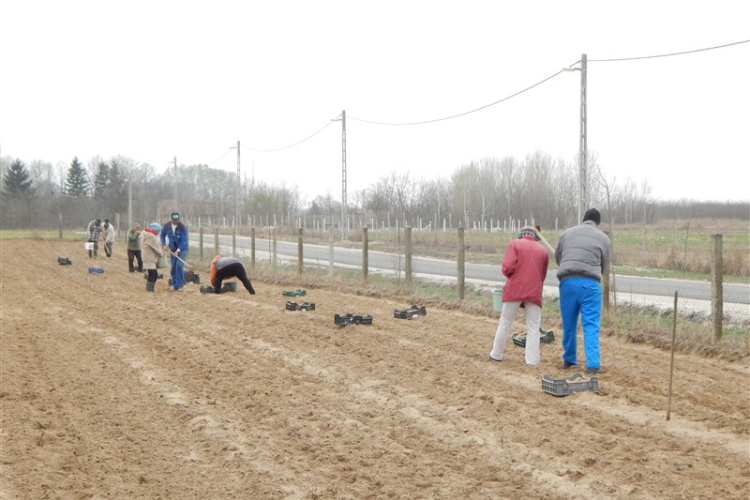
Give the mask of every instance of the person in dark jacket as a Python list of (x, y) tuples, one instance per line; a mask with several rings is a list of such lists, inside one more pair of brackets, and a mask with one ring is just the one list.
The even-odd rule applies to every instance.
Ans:
[(567, 369), (578, 364), (577, 357), (577, 331), (579, 315), (581, 321), (587, 373), (596, 374), (601, 373), (600, 347), (599, 340), (602, 299), (601, 278), (609, 264), (611, 252), (611, 243), (609, 237), (597, 228), (602, 220), (598, 209), (592, 208), (585, 212), (582, 224), (566, 230), (559, 239), (555, 249), (555, 259), (558, 265), (557, 277), (560, 282), (559, 286), (560, 308), (563, 326), (563, 368)]
[(233, 257), (223, 257), (217, 254), (212, 260), (210, 270), (210, 281), (215, 293), (221, 293), (222, 284), (223, 280), (234, 277), (238, 278), (243, 284), (247, 290), (252, 295), (256, 293), (240, 260)]
[(547, 251), (537, 244), (533, 228), (526, 226), (519, 231), (518, 239), (510, 243), (503, 258), (502, 272), (507, 279), (502, 292), (503, 306), (492, 349), (489, 356), (490, 361), (502, 361), (504, 348), (513, 321), (519, 308), (524, 306), (527, 331), (525, 350), (525, 362), (530, 365), (538, 365), (540, 361), (540, 329), (543, 285), (548, 268), (549, 258)]
[(174, 211), (171, 215), (171, 221), (165, 225), (161, 230), (159, 239), (165, 251), (171, 252), (171, 280), (174, 292), (182, 289), (184, 285), (184, 266), (182, 261), (187, 260), (188, 246), (188, 231), (185, 225), (181, 222), (179, 213)]

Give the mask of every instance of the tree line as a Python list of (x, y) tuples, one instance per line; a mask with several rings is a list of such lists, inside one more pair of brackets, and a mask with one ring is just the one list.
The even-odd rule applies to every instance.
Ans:
[[(116, 213), (126, 225), (131, 211), (134, 223), (163, 219), (176, 208), (188, 218), (233, 226), (238, 206), (244, 227), (252, 220), (258, 225), (295, 225), (301, 216), (316, 216), (338, 225), (341, 212), (340, 192), (319, 194), (311, 200), (305, 200), (297, 186), (285, 183), (270, 184), (245, 178), (238, 183), (235, 174), (203, 165), (176, 165), (159, 174), (152, 165), (119, 155), (106, 160), (97, 155), (84, 165), (77, 157), (55, 165), (37, 159), (27, 164), (11, 157), (0, 158), (0, 170), (3, 180), (0, 219), (3, 228), (57, 229), (61, 213), (66, 228), (80, 228), (96, 217), (113, 219)], [(408, 172), (391, 172), (349, 198), (347, 224), (353, 227), (375, 220), (395, 225), (397, 220), (416, 226), (481, 228), (491, 230), (510, 220), (532, 221), (546, 228), (565, 228), (577, 223), (578, 166), (536, 150), (523, 158), (494, 156), (470, 161), (456, 168), (448, 178), (416, 179)], [(605, 220), (625, 224), (651, 224), (661, 219), (705, 218), (750, 219), (750, 204), (746, 202), (709, 202), (657, 200), (648, 181), (611, 178), (594, 161), (589, 167), (589, 189), (591, 205), (599, 208)]]

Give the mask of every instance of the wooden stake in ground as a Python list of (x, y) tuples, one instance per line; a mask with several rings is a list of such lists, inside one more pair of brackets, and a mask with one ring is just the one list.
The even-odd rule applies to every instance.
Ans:
[(670, 374), (668, 394), (668, 407), (667, 411), (666, 420), (669, 421), (670, 419), (671, 407), (672, 389), (673, 377), (674, 357), (676, 338), (677, 307), (678, 299), (678, 292), (675, 290), (673, 316), (672, 339), (671, 353)]

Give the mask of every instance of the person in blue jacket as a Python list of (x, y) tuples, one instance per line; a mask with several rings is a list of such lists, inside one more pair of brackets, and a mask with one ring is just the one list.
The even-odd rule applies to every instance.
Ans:
[(184, 266), (182, 261), (187, 260), (188, 246), (188, 231), (185, 225), (181, 222), (179, 213), (174, 211), (171, 215), (171, 222), (164, 225), (160, 233), (160, 242), (164, 248), (171, 253), (171, 274), (172, 284), (174, 291), (178, 291), (182, 289), (184, 284)]

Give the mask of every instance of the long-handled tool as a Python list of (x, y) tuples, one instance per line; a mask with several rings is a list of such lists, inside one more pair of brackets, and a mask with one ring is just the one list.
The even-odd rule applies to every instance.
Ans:
[(177, 259), (192, 270), (194, 268), (184, 260), (170, 250), (167, 251), (171, 254), (171, 255)]
[(194, 268), (188, 263), (170, 250), (168, 251), (171, 255), (188, 267), (188, 271), (186, 273), (185, 277), (187, 282), (190, 283), (195, 282), (195, 277)]

